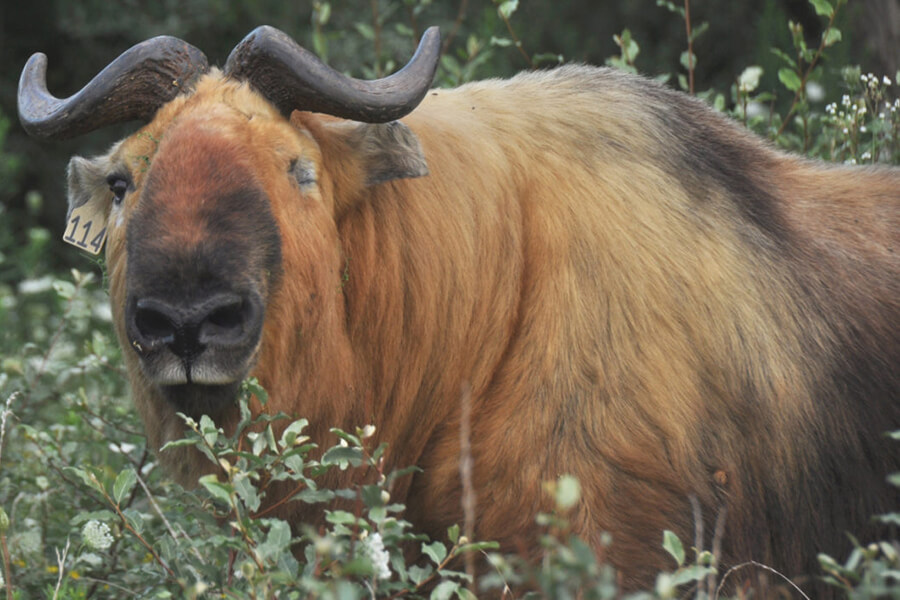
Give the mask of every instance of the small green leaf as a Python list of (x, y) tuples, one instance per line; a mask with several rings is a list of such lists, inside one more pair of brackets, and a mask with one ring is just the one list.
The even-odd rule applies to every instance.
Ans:
[(228, 504), (231, 504), (231, 494), (233, 491), (232, 487), (219, 481), (215, 474), (209, 474), (203, 476), (199, 479), (199, 483), (214, 497)]
[(505, 19), (509, 19), (518, 8), (518, 0), (505, 0), (499, 5), (498, 10), (499, 14)]
[(70, 473), (73, 473), (77, 476), (89, 487), (99, 492), (103, 493), (104, 489), (102, 485), (94, 474), (79, 468), (69, 467), (64, 470)]
[(218, 438), (219, 431), (214, 421), (208, 416), (204, 414), (201, 416), (200, 423), (200, 431), (204, 439), (208, 446), (214, 446)]
[(697, 58), (695, 54), (691, 52), (685, 51), (681, 53), (680, 61), (682, 65), (685, 69), (691, 70), (695, 70), (697, 67)]
[(69, 300), (75, 296), (76, 290), (75, 285), (68, 281), (62, 280), (55, 280), (52, 285), (58, 296), (65, 300)]
[(445, 580), (435, 587), (429, 596), (430, 600), (449, 600), (460, 587), (460, 583), (450, 580)]
[(370, 508), (384, 506), (385, 502), (382, 493), (382, 487), (373, 484), (371, 485), (362, 486), (361, 490), (361, 497), (365, 505)]
[(704, 21), (698, 25), (692, 28), (690, 38), (692, 42), (696, 40), (709, 29), (709, 23)]
[(326, 520), (331, 523), (336, 524), (351, 524), (356, 522), (357, 518), (350, 512), (339, 510), (335, 510), (333, 511), (329, 511), (326, 515)]
[(268, 393), (254, 376), (243, 380), (241, 389), (247, 396), (251, 394), (257, 398), (261, 405), (265, 406), (268, 400)]
[(433, 572), (433, 570), (430, 566), (421, 567), (414, 565), (409, 567), (408, 571), (410, 579), (417, 586), (424, 582)]
[(326, 25), (329, 20), (331, 12), (331, 7), (329, 2), (323, 2), (319, 3), (316, 18), (318, 25)]
[(487, 550), (498, 550), (500, 547), (498, 542), (492, 541), (484, 541), (482, 542), (476, 542), (462, 545), (458, 549), (455, 554), (456, 555), (472, 552), (479, 552)]
[(802, 84), (801, 80), (797, 73), (788, 68), (781, 68), (778, 72), (778, 77), (788, 90), (795, 92), (799, 90)]
[(451, 543), (455, 544), (459, 541), (460, 529), (458, 523), (448, 528), (448, 538)]
[(784, 62), (790, 66), (796, 69), (797, 65), (796, 61), (790, 56), (782, 50), (773, 47), (769, 50), (777, 56)]
[(326, 502), (334, 499), (334, 491), (328, 490), (304, 489), (293, 497), (293, 499), (302, 501), (309, 504)]
[(257, 546), (257, 550), (263, 559), (277, 558), (281, 555), (287, 552), (291, 542), (291, 534), (289, 525), (285, 521), (279, 520), (269, 520), (270, 528), (266, 537), (265, 541)]
[(135, 471), (131, 468), (127, 468), (118, 474), (113, 487), (113, 496), (117, 505), (121, 503), (123, 499), (132, 489), (136, 483), (137, 479)]
[(135, 509), (131, 508), (126, 508), (123, 513), (128, 522), (137, 533), (140, 534), (144, 531), (145, 522), (152, 520), (150, 516)]
[(184, 439), (173, 441), (168, 442), (161, 448), (161, 452), (164, 452), (170, 449), (186, 446), (195, 446), (199, 443), (199, 439), (193, 438), (195, 439)]
[(683, 545), (681, 541), (675, 533), (669, 530), (664, 531), (663, 547), (676, 561), (676, 562), (679, 567), (683, 565), (685, 560), (685, 553)]
[(282, 433), (279, 443), (282, 449), (294, 446), (298, 443), (302, 443), (308, 440), (309, 438), (301, 435), (302, 432), (308, 424), (307, 419), (301, 419), (291, 423)]
[(692, 565), (678, 570), (672, 577), (671, 584), (677, 587), (689, 583), (700, 581), (706, 578), (708, 575), (716, 573), (716, 569), (709, 567), (697, 565)]
[(759, 66), (749, 66), (743, 70), (738, 79), (738, 87), (740, 92), (747, 93), (755, 91), (758, 88), (760, 79), (763, 73), (763, 68)]
[(367, 40), (374, 40), (375, 34), (373, 28), (367, 24), (363, 23), (355, 23), (355, 27), (357, 31), (361, 36)]
[(256, 511), (262, 502), (256, 488), (248, 476), (244, 473), (240, 473), (234, 480), (234, 489), (249, 510)]
[(842, 35), (840, 30), (832, 27), (826, 30), (823, 34), (823, 41), (825, 46), (829, 47), (841, 41), (842, 41)]
[(362, 452), (359, 448), (355, 448), (340, 446), (335, 446), (326, 451), (322, 457), (321, 462), (324, 465), (337, 465), (344, 469), (348, 463), (353, 466), (359, 466), (362, 462)]
[(333, 428), (329, 431), (346, 442), (349, 445), (353, 447), (358, 447), (362, 445), (361, 439), (357, 436), (349, 433), (337, 428)]
[(434, 563), (439, 566), (447, 556), (447, 549), (441, 542), (436, 541), (429, 544), (422, 544), (422, 552), (431, 558)]
[(828, 0), (809, 0), (811, 5), (813, 6), (817, 15), (830, 18), (834, 12), (834, 8)]

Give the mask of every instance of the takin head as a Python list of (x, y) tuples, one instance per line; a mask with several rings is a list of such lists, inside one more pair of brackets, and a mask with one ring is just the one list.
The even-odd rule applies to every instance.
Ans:
[[(265, 319), (273, 298), (283, 288), (281, 274), (290, 261), (292, 307), (298, 296), (310, 300), (299, 312), (309, 321), (321, 319), (330, 302), (342, 302), (332, 283), (343, 268), (335, 216), (369, 185), (428, 173), (418, 138), (397, 120), (415, 108), (431, 85), (441, 45), (436, 27), (427, 31), (410, 63), (395, 75), (376, 81), (353, 80), (328, 68), (284, 34), (270, 27), (259, 27), (233, 50), (223, 71), (208, 68), (204, 54), (180, 40), (165, 36), (148, 40), (124, 53), (75, 95), (60, 101), (45, 89), (46, 56), (35, 54), (26, 66), (20, 82), (19, 107), (21, 123), (33, 137), (63, 139), (119, 121), (138, 119), (150, 121), (140, 131), (115, 145), (106, 155), (91, 159), (73, 157), (68, 168), (69, 211), (92, 204), (107, 213), (108, 258), (116, 331), (125, 348), (137, 404), (158, 448), (175, 433), (153, 432), (177, 411), (198, 417), (202, 414), (221, 417), (232, 408), (241, 382), (259, 360), (265, 328), (290, 325)], [(342, 117), (332, 121), (293, 112), (296, 107)], [(163, 418), (151, 404), (161, 398), (169, 405)], [(143, 401), (138, 397), (146, 386), (156, 398)], [(323, 166), (323, 151), (335, 159)], [(308, 321), (297, 329), (313, 329)]]

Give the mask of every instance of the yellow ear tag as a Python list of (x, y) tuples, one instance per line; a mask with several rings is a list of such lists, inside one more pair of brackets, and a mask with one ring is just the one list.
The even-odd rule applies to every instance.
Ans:
[(95, 255), (100, 253), (107, 234), (107, 212), (110, 204), (100, 201), (89, 201), (84, 204), (73, 209), (70, 214), (63, 240), (68, 243)]

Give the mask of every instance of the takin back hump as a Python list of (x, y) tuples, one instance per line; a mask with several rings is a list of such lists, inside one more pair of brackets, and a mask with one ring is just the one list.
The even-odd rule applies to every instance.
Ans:
[[(472, 383), (472, 443), (479, 537), (500, 540), (506, 548), (533, 548), (533, 516), (550, 507), (539, 482), (570, 472), (583, 483), (583, 501), (572, 516), (575, 530), (598, 547), (600, 530), (614, 534), (610, 556), (632, 583), (649, 581), (667, 559), (657, 543), (665, 527), (688, 539), (694, 534), (690, 496), (698, 498), (707, 532), (727, 508), (723, 564), (750, 559), (765, 561), (792, 575), (817, 572), (815, 554), (822, 548), (846, 548), (844, 530), (865, 532), (869, 516), (897, 505), (884, 476), (898, 467), (897, 453), (882, 433), (898, 426), (898, 341), (900, 174), (896, 169), (825, 166), (780, 153), (699, 102), (640, 78), (592, 67), (566, 67), (432, 92), (406, 121), (421, 140), (432, 174), (395, 199), (396, 189), (374, 190), (366, 203), (339, 223), (353, 263), (367, 266), (351, 276), (348, 294), (351, 328), (370, 314), (356, 309), (380, 295), (386, 304), (405, 297), (416, 301), (403, 307), (407, 320), (417, 324), (397, 343), (424, 364), (419, 384), (443, 403), (454, 403), (454, 387), (440, 378)], [(458, 409), (443, 409), (451, 427), (430, 428), (408, 500), (413, 519), (435, 534), (460, 519)], [(362, 223), (377, 210), (386, 222), (406, 223), (400, 240), (417, 254), (392, 265), (404, 273), (396, 288), (374, 289), (366, 282), (378, 259), (366, 253)], [(423, 348), (422, 329), (441, 331), (441, 344)], [(430, 400), (412, 393), (409, 410)], [(374, 232), (388, 239), (397, 230)]]

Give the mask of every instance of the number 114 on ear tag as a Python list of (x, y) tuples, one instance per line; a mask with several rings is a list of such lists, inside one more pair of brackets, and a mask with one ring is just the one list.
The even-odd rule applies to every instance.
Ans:
[(107, 234), (107, 207), (100, 202), (88, 202), (71, 210), (63, 240), (68, 243), (93, 254), (98, 254), (101, 250)]

